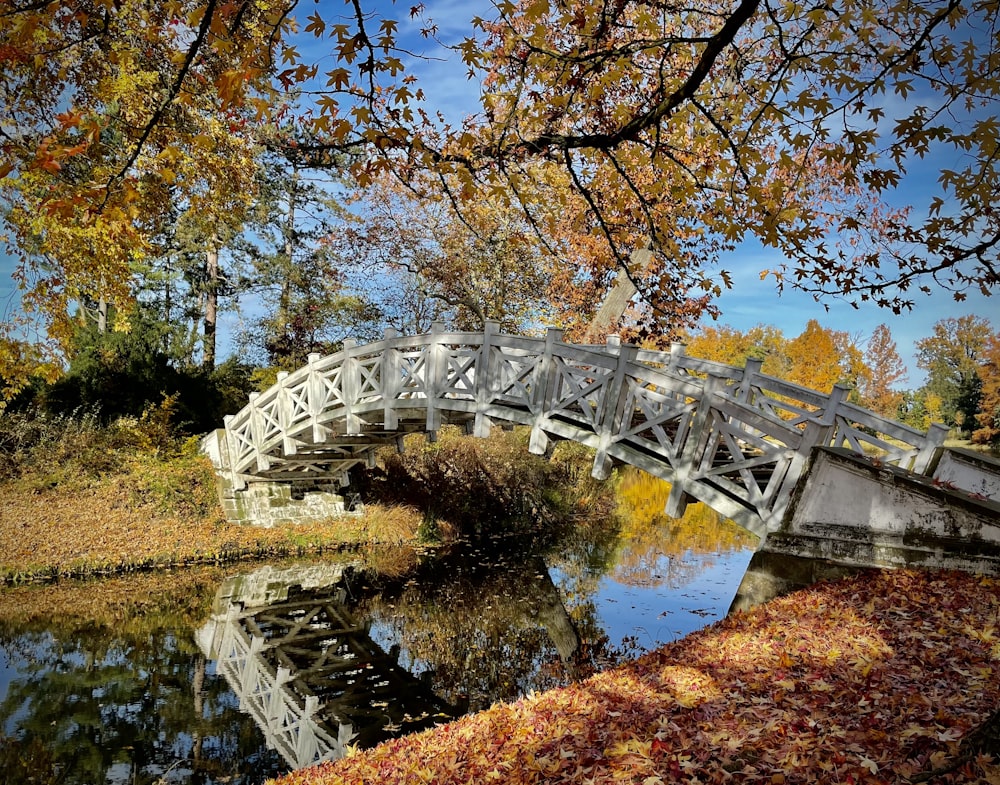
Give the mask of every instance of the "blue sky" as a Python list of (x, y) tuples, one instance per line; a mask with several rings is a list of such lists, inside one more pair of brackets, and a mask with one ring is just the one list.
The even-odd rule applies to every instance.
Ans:
[(928, 296), (918, 292), (913, 295), (915, 302), (913, 310), (897, 316), (888, 310), (862, 303), (857, 310), (844, 301), (824, 300), (822, 304), (815, 302), (811, 295), (787, 288), (779, 297), (772, 279), (760, 280), (760, 270), (773, 268), (782, 258), (769, 251), (747, 244), (721, 264), (733, 272), (734, 286), (717, 301), (723, 312), (716, 324), (725, 324), (744, 331), (757, 324), (776, 325), (788, 339), (801, 333), (810, 319), (815, 319), (825, 327), (846, 332), (864, 344), (878, 325), (883, 323), (889, 326), (901, 357), (909, 369), (908, 379), (898, 385), (905, 389), (916, 389), (923, 383), (925, 376), (916, 366), (915, 342), (932, 334), (933, 325), (943, 319), (971, 314), (990, 319), (994, 328), (1000, 330), (1000, 292), (988, 299), (978, 292), (969, 293), (966, 302), (956, 303), (950, 292), (940, 290)]
[[(866, 340), (879, 323), (888, 324), (910, 375), (902, 386), (915, 389), (923, 382), (923, 374), (915, 367), (914, 342), (931, 334), (933, 324), (941, 319), (972, 314), (990, 319), (996, 329), (1000, 329), (1000, 300), (970, 292), (967, 301), (956, 304), (950, 292), (940, 290), (929, 296), (915, 293), (915, 309), (900, 316), (868, 304), (857, 310), (845, 302), (825, 301), (828, 310), (803, 293), (788, 289), (779, 297), (772, 279), (760, 281), (760, 271), (780, 265), (781, 257), (750, 242), (722, 260), (720, 267), (731, 272), (734, 286), (717, 301), (723, 312), (717, 323), (745, 330), (758, 324), (774, 325), (788, 338), (800, 334), (810, 319), (816, 319), (823, 325)], [(450, 121), (458, 122), (466, 112), (475, 110), (478, 85), (469, 82), (461, 62), (439, 58), (410, 63), (428, 97), (427, 105), (441, 110)], [(467, 21), (477, 14), (488, 15), (490, 6), (482, 0), (433, 0), (427, 4), (427, 14), (438, 26), (438, 38), (446, 43), (455, 44), (472, 31)], [(915, 203), (918, 216), (923, 213), (939, 169), (953, 162), (933, 157), (907, 178), (899, 190)], [(0, 251), (0, 319), (17, 307), (17, 294), (10, 276), (16, 262)], [(407, 19), (405, 7), (394, 6), (389, 13), (399, 19), (408, 43), (440, 56), (435, 44), (422, 41), (417, 34), (420, 25)], [(221, 352), (223, 357), (233, 350), (228, 339), (238, 325), (238, 315), (226, 314), (220, 322)]]

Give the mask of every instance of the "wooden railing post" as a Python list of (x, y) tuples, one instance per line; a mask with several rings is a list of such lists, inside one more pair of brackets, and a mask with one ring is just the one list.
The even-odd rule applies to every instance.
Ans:
[(326, 400), (325, 387), (322, 377), (322, 373), (316, 367), (321, 358), (320, 353), (310, 353), (307, 358), (309, 368), (307, 386), (307, 402), (312, 431), (312, 440), (314, 444), (322, 444), (326, 436), (325, 430), (320, 423), (320, 418), (323, 412)]
[(672, 342), (670, 346), (669, 353), (666, 364), (667, 368), (677, 373), (681, 373), (680, 362), (686, 353), (686, 345), (679, 342)]
[(384, 330), (384, 346), (381, 361), (380, 379), (381, 393), (383, 401), (383, 426), (386, 431), (398, 430), (398, 413), (396, 409), (397, 396), (401, 385), (400, 359), (398, 349), (394, 346), (393, 341), (397, 334), (394, 328), (389, 327)]
[(236, 417), (232, 414), (223, 416), (224, 429), (218, 441), (221, 465), (228, 470), (232, 491), (237, 491), (246, 489), (246, 479), (236, 471), (234, 455), (230, 447), (232, 443), (232, 424)]
[(743, 377), (736, 394), (736, 400), (742, 403), (752, 404), (754, 398), (753, 389), (761, 372), (763, 360), (756, 358), (747, 358), (743, 372)]
[(616, 357), (616, 367), (613, 375), (608, 382), (604, 393), (602, 410), (596, 419), (598, 442), (592, 473), (594, 479), (605, 480), (610, 476), (612, 465), (608, 451), (615, 437), (620, 433), (623, 419), (626, 415), (631, 416), (631, 412), (624, 412), (628, 395), (628, 386), (625, 382), (628, 367), (635, 357), (637, 348), (628, 344), (622, 345), (619, 335), (608, 335), (606, 341), (606, 351), (608, 355)]
[(559, 381), (555, 349), (555, 345), (562, 340), (563, 330), (558, 328), (549, 328), (547, 332), (542, 356), (538, 359), (535, 377), (535, 383), (531, 392), (534, 416), (529, 441), (529, 450), (532, 454), (543, 455), (547, 450), (549, 439), (544, 430), (548, 413), (557, 394)]
[(289, 373), (281, 370), (277, 375), (278, 394), (276, 404), (279, 424), (282, 434), (282, 452), (286, 457), (297, 453), (297, 442), (289, 435), (292, 429), (292, 406), (286, 383)]
[[(735, 390), (734, 401), (749, 408), (755, 408), (756, 395), (754, 389), (759, 383), (758, 379), (760, 375), (763, 361), (757, 358), (748, 358), (744, 366), (742, 378), (739, 385)], [(747, 431), (747, 424), (741, 424), (741, 430)]]
[(257, 405), (257, 401), (261, 395), (258, 391), (249, 394), (249, 428), (254, 451), (254, 457), (258, 471), (267, 471), (270, 467), (270, 462), (263, 448), (264, 436), (264, 426), (263, 419)]
[(912, 472), (919, 474), (927, 474), (933, 470), (936, 458), (946, 439), (950, 429), (946, 425), (939, 423), (932, 423), (929, 428), (920, 450), (913, 460)]
[(486, 320), (484, 324), (483, 340), (480, 349), (480, 354), (476, 367), (476, 413), (472, 432), (476, 437), (484, 438), (490, 435), (491, 421), (485, 413), (485, 409), (491, 402), (500, 382), (498, 377), (499, 371), (497, 366), (492, 360), (492, 350), (496, 336), (499, 332), (499, 323), (494, 320)]
[(348, 338), (343, 341), (343, 359), (341, 367), (341, 395), (345, 410), (345, 433), (349, 435), (357, 435), (361, 433), (361, 426), (360, 419), (355, 413), (354, 409), (357, 403), (360, 390), (360, 367), (358, 361), (352, 354), (357, 345), (356, 340), (352, 338)]
[(708, 376), (703, 382), (702, 396), (695, 411), (683, 446), (679, 451), (680, 457), (675, 468), (671, 489), (666, 506), (666, 514), (675, 518), (681, 518), (690, 500), (686, 489), (688, 481), (696, 466), (700, 467), (703, 456), (707, 448), (712, 430), (712, 419), (711, 412), (715, 396), (722, 388), (723, 380), (715, 376)]
[(445, 386), (443, 377), (447, 370), (445, 359), (442, 355), (443, 348), (440, 343), (440, 336), (443, 331), (443, 323), (434, 321), (426, 348), (425, 371), (426, 416), (426, 429), (430, 439), (434, 441), (441, 424), (440, 411), (437, 405), (438, 398)]
[(826, 407), (822, 410), (819, 422), (824, 428), (814, 446), (821, 444), (828, 446), (836, 446), (837, 436), (837, 418), (841, 404), (846, 401), (847, 397), (852, 390), (851, 386), (838, 383), (834, 385), (828, 397)]

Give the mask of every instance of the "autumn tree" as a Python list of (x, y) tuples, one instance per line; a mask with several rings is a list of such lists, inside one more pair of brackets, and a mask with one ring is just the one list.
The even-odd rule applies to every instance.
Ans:
[(744, 332), (728, 326), (705, 326), (686, 340), (687, 352), (693, 356), (737, 366), (745, 365), (748, 359), (763, 359), (762, 372), (781, 378), (788, 372), (788, 362), (785, 350), (786, 339), (780, 330), (770, 325), (759, 324)]
[(866, 382), (869, 372), (863, 361), (862, 353), (854, 339), (845, 332), (822, 327), (816, 320), (809, 320), (804, 331), (797, 337), (788, 341), (785, 347), (789, 368), (786, 379), (808, 388), (825, 392), (831, 390), (836, 383), (847, 384), (857, 387)]
[[(380, 53), (398, 44), (393, 21), (357, 16), (358, 27), (377, 26), (382, 36), (360, 54), (351, 24), (334, 26), (344, 58), (327, 75), (341, 90), (312, 123), (330, 136), (319, 149), (356, 142), (359, 129), (344, 116), (350, 113), (387, 138), (378, 158), (358, 170), (429, 168), (451, 172), (462, 181), (455, 200), (498, 185), (526, 195), (530, 166), (560, 167), (573, 195), (554, 188), (543, 197), (546, 203), (584, 201), (595, 234), (626, 269), (630, 251), (649, 237), (659, 261), (637, 283), (651, 302), (700, 286), (710, 293), (728, 282), (714, 262), (735, 242), (751, 234), (788, 255), (787, 269), (775, 271), (780, 281), (818, 294), (843, 292), (898, 310), (910, 306), (914, 288), (944, 284), (961, 296), (970, 286), (989, 291), (996, 283), (997, 217), (987, 208), (998, 177), (991, 150), (995, 122), (984, 108), (996, 100), (996, 67), (988, 43), (996, 12), (992, 7), (937, 3), (913, 4), (869, 3), (851, 11), (747, 0), (723, 15), (715, 5), (652, 6), (645, 2), (552, 4), (544, 0), (496, 5), (494, 17), (475, 21), (480, 34), (460, 47), (473, 75), (485, 74), (482, 114), (454, 132), (427, 134), (407, 122), (419, 91), (407, 78), (375, 99), (375, 79), (353, 81), (352, 57), (371, 67), (402, 67)], [(911, 163), (933, 148), (967, 151), (965, 169), (942, 173), (943, 194), (920, 209), (895, 211), (884, 205)], [(905, 97), (920, 89), (920, 102), (892, 104), (883, 94)], [(316, 35), (326, 35), (328, 24), (316, 14), (309, 25)], [(540, 203), (536, 192), (522, 201), (528, 215)], [(957, 203), (958, 210), (942, 211), (945, 198)]]
[[(60, 274), (31, 281), (30, 261), (24, 275), (40, 307), (57, 313), (61, 297), (105, 291), (112, 302), (128, 296), (129, 265), (159, 215), (162, 187), (176, 178), (175, 150), (189, 130), (184, 117), (195, 103), (244, 135), (244, 119), (279, 112), (276, 92), (303, 89), (313, 103), (299, 114), (306, 143), (295, 142), (314, 166), (330, 167), (333, 152), (354, 152), (351, 173), (362, 187), (391, 170), (405, 183), (431, 174), (463, 215), (500, 192), (507, 194), (541, 238), (551, 234), (558, 215), (580, 213), (580, 225), (605, 252), (604, 274), (632, 277), (651, 317), (670, 313), (680, 299), (706, 307), (730, 281), (721, 260), (738, 241), (752, 237), (784, 254), (788, 263), (772, 272), (780, 285), (874, 302), (898, 312), (912, 305), (917, 290), (991, 291), (997, 286), (1000, 215), (992, 206), (1000, 181), (996, 146), (1000, 59), (996, 55), (997, 5), (946, 0), (865, 0), (851, 7), (743, 0), (723, 10), (715, 3), (667, 4), (636, 0), (522, 0), (495, 4), (457, 48), (471, 76), (483, 86), (480, 111), (460, 126), (449, 125), (431, 108), (406, 62), (413, 60), (413, 28), (433, 42), (437, 29), (414, 8), (415, 23), (401, 24), (377, 6), (358, 1), (343, 16), (315, 10), (294, 21), (295, 0), (172, 0), (168, 2), (68, 0), (60, 3), (9, 3), (0, 10), (0, 95), (6, 120), (0, 141), (0, 174), (17, 201), (27, 192), (28, 212), (85, 230), (92, 253), (60, 254)], [(960, 164), (939, 171), (939, 190), (925, 203), (893, 210), (901, 182), (917, 160), (955, 160)], [(639, 270), (629, 265), (634, 249), (650, 247), (655, 261)], [(15, 238), (18, 249), (31, 243), (30, 232)], [(314, 61), (303, 57), (320, 42)]]
[(976, 421), (979, 427), (972, 433), (972, 442), (991, 445), (995, 448), (1000, 446), (1000, 333), (994, 333), (988, 340), (983, 353), (980, 371), (982, 382), (980, 409), (976, 416)]
[(687, 340), (687, 350), (690, 355), (738, 366), (745, 364), (748, 359), (763, 359), (762, 372), (818, 391), (827, 392), (837, 383), (848, 384), (861, 389), (870, 384), (871, 372), (855, 339), (845, 332), (825, 328), (815, 320), (810, 320), (802, 334), (789, 340), (774, 326), (759, 324), (744, 333), (729, 326), (705, 326)]
[[(0, 94), (5, 120), (0, 137), (0, 179), (8, 244), (22, 260), (16, 276), (24, 291), (24, 307), (41, 314), (57, 351), (71, 345), (70, 303), (81, 300), (106, 301), (126, 318), (133, 298), (137, 269), (181, 203), (186, 214), (203, 222), (203, 253), (207, 270), (205, 363), (214, 362), (211, 308), (217, 249), (209, 225), (236, 220), (253, 177), (252, 138), (245, 133), (255, 87), (268, 88), (272, 42), (285, 18), (277, 4), (246, 3), (239, 6), (174, 2), (155, 4), (129, 0), (111, 5), (83, 0), (56, 4), (6, 3), (0, 9)], [(17, 380), (32, 369), (4, 365), (0, 377)]]
[(924, 387), (917, 390), (904, 392), (899, 417), (900, 421), (917, 429), (925, 431), (934, 423), (943, 423), (946, 419), (943, 413), (943, 402), (940, 396)]
[(934, 324), (932, 335), (916, 342), (917, 366), (927, 372), (926, 391), (940, 397), (943, 422), (956, 426), (966, 432), (974, 428), (982, 393), (982, 382), (980, 368), (987, 345), (994, 333), (988, 319), (971, 315), (961, 317), (942, 319)]
[(360, 219), (347, 225), (340, 243), (345, 264), (352, 262), (388, 287), (384, 299), (399, 302), (403, 297), (398, 288), (416, 287), (422, 297), (437, 301), (442, 306), (434, 312), (458, 329), (481, 330), (486, 320), (496, 320), (504, 332), (517, 333), (530, 329), (545, 309), (550, 267), (539, 259), (546, 252), (520, 214), (514, 211), (505, 200), (485, 200), (459, 213), (452, 202), (430, 188), (403, 187), (395, 178), (383, 176), (370, 183), (358, 197)]
[(880, 324), (875, 329), (867, 342), (864, 352), (864, 361), (869, 374), (861, 379), (859, 391), (863, 405), (885, 417), (894, 419), (898, 417), (904, 394), (895, 386), (906, 379), (906, 368), (898, 352), (889, 327), (885, 324)]

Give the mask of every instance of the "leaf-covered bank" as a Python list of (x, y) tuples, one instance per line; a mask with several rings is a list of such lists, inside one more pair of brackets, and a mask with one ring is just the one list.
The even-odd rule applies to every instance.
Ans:
[(520, 783), (755, 783), (1000, 783), (998, 730), (987, 722), (1000, 706), (1000, 581), (949, 572), (872, 572), (836, 583), (818, 585), (726, 619), (637, 660), (576, 684), (494, 707), (443, 726), (272, 781), (278, 785)]
[(104, 425), (94, 416), (54, 416), (36, 412), (0, 412), (0, 445), (5, 459), (0, 466), (0, 584), (59, 578), (117, 574), (176, 566), (311, 553), (358, 543), (397, 543), (414, 539), (420, 520), (419, 513), (408, 507), (373, 507), (365, 517), (334, 519), (318, 524), (267, 529), (226, 523), (218, 502), (214, 471), (208, 459), (197, 453), (197, 440), (184, 438), (170, 423), (170, 406), (151, 409), (140, 418), (123, 417)]
[[(30, 494), (11, 482), (0, 482), (0, 585), (61, 578), (112, 575), (193, 565), (310, 554), (366, 543), (392, 544), (415, 539), (420, 520), (419, 514), (411, 508), (372, 508), (364, 517), (336, 519), (321, 523), (267, 529), (226, 523), (217, 510), (206, 516), (160, 512), (154, 500), (134, 500), (123, 476), (115, 475), (82, 490), (52, 489)], [(212, 472), (198, 460), (195, 472)]]
[(170, 407), (150, 408), (141, 418), (122, 417), (106, 425), (91, 416), (64, 417), (32, 413), (0, 413), (0, 447), (6, 459), (0, 463), (0, 584), (113, 574), (178, 566), (309, 554), (359, 544), (400, 544), (484, 533), (519, 532), (557, 525), (579, 513), (611, 508), (613, 487), (589, 480), (587, 453), (571, 444), (551, 461), (528, 454), (524, 434), (499, 432), (485, 440), (460, 437), (455, 429), (444, 429), (440, 443), (415, 441), (405, 456), (385, 455), (384, 467), (362, 481), (367, 503), (365, 515), (270, 529), (226, 523), (217, 497), (215, 473), (208, 459), (198, 454), (197, 440), (181, 437), (170, 423)]

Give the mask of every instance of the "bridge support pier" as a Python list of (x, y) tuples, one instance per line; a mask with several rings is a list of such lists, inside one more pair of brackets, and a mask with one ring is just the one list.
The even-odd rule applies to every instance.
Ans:
[(749, 609), (783, 595), (822, 581), (836, 580), (857, 572), (860, 567), (841, 564), (825, 559), (796, 555), (769, 550), (766, 546), (754, 553), (730, 607), (729, 613)]
[(686, 511), (687, 507), (692, 500), (689, 494), (684, 491), (683, 483), (681, 479), (675, 478), (671, 483), (671, 489), (666, 502), (665, 511), (666, 515), (675, 518), (682, 518)]
[(234, 478), (229, 466), (225, 430), (219, 429), (206, 436), (202, 442), (202, 450), (213, 462), (217, 469), (216, 480), (219, 497), (226, 519), (232, 523), (248, 524), (268, 528), (285, 524), (309, 524), (347, 515), (360, 515), (364, 509), (359, 505), (353, 505), (350, 511), (343, 495), (339, 493), (341, 484), (337, 478), (327, 478), (321, 481), (311, 480), (271, 481), (259, 478), (247, 481), (242, 478)]
[(1000, 576), (1000, 503), (922, 475), (913, 474), (875, 458), (866, 458), (846, 449), (822, 447), (816, 450), (804, 485), (797, 491), (781, 524), (767, 536), (761, 550), (782, 555), (824, 560), (839, 565), (861, 567), (923, 567), (953, 569)]

